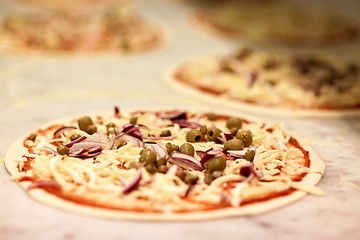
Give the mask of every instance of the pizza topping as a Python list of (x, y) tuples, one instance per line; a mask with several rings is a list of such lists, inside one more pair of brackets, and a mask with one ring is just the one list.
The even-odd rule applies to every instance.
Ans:
[(54, 132), (54, 137), (55, 139), (60, 138), (68, 132), (72, 130), (76, 129), (76, 127), (70, 126), (65, 126), (60, 128)]
[[(54, 139), (51, 127), (38, 137), (34, 146), (28, 146), (29, 151), (18, 164), (19, 178), (24, 176), (39, 180), (54, 182), (61, 186), (61, 191), (57, 194), (70, 194), (99, 206), (115, 203), (114, 208), (137, 209), (140, 205), (142, 210), (153, 212), (174, 211), (185, 211), (213, 209), (232, 206), (238, 207), (245, 202), (258, 200), (275, 185), (282, 189), (291, 190), (296, 188), (307, 189), (303, 186), (294, 186), (290, 183), (307, 175), (309, 166), (308, 155), (283, 129), (280, 125), (258, 123), (239, 118), (228, 121), (229, 117), (218, 115), (217, 120), (209, 120), (206, 114), (188, 113), (186, 121), (197, 122), (204, 130), (182, 127), (168, 119), (159, 117), (160, 112), (138, 112), (129, 114), (124, 112), (120, 118), (103, 116), (93, 123), (97, 129), (96, 133), (90, 135), (78, 128), (62, 134), (61, 138)], [(164, 137), (155, 138), (150, 141), (140, 140), (140, 136), (151, 134), (158, 136), (167, 128), (173, 135), (171, 139)], [(240, 129), (234, 137), (228, 131), (228, 122), (236, 122), (235, 127)], [(220, 131), (224, 138), (224, 142), (210, 139)], [(116, 134), (105, 135), (107, 128), (115, 128)], [(130, 124), (129, 119), (134, 115), (138, 116), (136, 124)], [(193, 141), (188, 141), (190, 131), (196, 135)], [(75, 134), (81, 135), (73, 142), (69, 137)], [(58, 154), (54, 151), (54, 142), (62, 144), (57, 148)], [(75, 191), (80, 184), (85, 194)], [(44, 185), (40, 184), (38, 188), (49, 189)], [(69, 148), (69, 153), (59, 148)], [(209, 136), (210, 130), (217, 133)], [(113, 194), (120, 191), (124, 194)], [(224, 203), (224, 195), (228, 200)], [(196, 136), (201, 136), (196, 141)], [(266, 129), (272, 129), (271, 133)], [(121, 130), (118, 126), (123, 126)]]
[(208, 129), (207, 134), (207, 139), (210, 141), (214, 141), (214, 142), (218, 141), (218, 137), (220, 136), (221, 132), (222, 131), (218, 128), (216, 127), (212, 127)]
[(193, 143), (200, 142), (202, 141), (204, 136), (203, 135), (199, 129), (193, 129), (189, 131), (188, 131), (186, 135), (186, 141), (189, 142)]
[(28, 186), (27, 190), (31, 190), (37, 188), (41, 188), (48, 187), (57, 189), (61, 189), (61, 185), (55, 182), (44, 180), (39, 180), (34, 182)]
[(64, 143), (58, 143), (57, 146), (57, 152), (61, 155), (68, 155), (70, 153), (70, 149), (63, 144)]
[(232, 117), (228, 119), (226, 123), (226, 127), (229, 129), (235, 128), (240, 129), (242, 127), (242, 123), (243, 123), (241, 119), (238, 117)]
[(218, 119), (220, 117), (216, 114), (211, 112), (212, 113), (209, 113), (206, 115), (209, 120), (214, 121)]
[(32, 134), (26, 139), (29, 141), (35, 142), (37, 135), (36, 134)]

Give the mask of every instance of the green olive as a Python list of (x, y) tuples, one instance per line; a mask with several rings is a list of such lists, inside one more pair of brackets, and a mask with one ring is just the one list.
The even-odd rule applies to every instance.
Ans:
[(232, 139), (226, 142), (225, 141), (224, 148), (226, 150), (241, 150), (245, 147), (244, 146), (243, 142), (239, 139), (235, 139), (237, 138), (233, 139)]
[(222, 171), (215, 171), (213, 172), (208, 172), (205, 174), (205, 178), (204, 180), (206, 184), (210, 185), (212, 181), (221, 176), (222, 176), (223, 172), (222, 174)]
[(203, 139), (203, 134), (199, 131), (201, 130), (193, 129), (189, 131), (188, 131), (186, 135), (186, 138), (187, 142), (193, 142), (193, 143), (202, 141)]
[(67, 147), (62, 143), (58, 143), (57, 146), (57, 152), (61, 155), (65, 155), (69, 154), (70, 149)]
[(193, 146), (191, 146), (193, 145), (189, 143), (185, 143), (181, 145), (179, 149), (180, 152), (184, 154), (191, 155), (189, 156), (194, 156), (195, 152), (195, 150)]
[(128, 169), (136, 168), (136, 170), (139, 166), (140, 165), (139, 162), (131, 162), (128, 167)]
[(149, 149), (143, 149), (140, 154), (139, 162), (143, 163), (144, 162), (154, 164), (156, 162), (157, 158), (156, 153), (154, 152)]
[(111, 122), (107, 124), (106, 127), (109, 128), (114, 128), (117, 126), (113, 123)]
[(239, 130), (242, 126), (242, 120), (238, 117), (232, 117), (228, 119), (226, 123), (226, 127), (229, 129), (233, 128), (234, 127), (238, 128)]
[(226, 159), (224, 157), (218, 156), (219, 157), (214, 157), (205, 162), (204, 167), (205, 165), (206, 170), (209, 172), (219, 171), (223, 171), (226, 167)]
[(244, 158), (246, 160), (252, 162), (254, 159), (255, 155), (255, 151), (253, 150), (249, 150), (245, 153)]
[(117, 148), (120, 148), (126, 145), (128, 143), (126, 141), (122, 140), (120, 140), (117, 144)]
[(213, 113), (209, 113), (208, 112), (207, 117), (209, 120), (214, 121), (218, 119), (219, 117), (217, 114)]
[(207, 126), (206, 125), (202, 125), (200, 128), (200, 131), (203, 137), (204, 136), (206, 135), (208, 130), (207, 131)]
[(138, 117), (132, 116), (129, 121), (130, 124), (137, 124)]
[(168, 171), (168, 167), (165, 165), (162, 165), (158, 166), (158, 172), (162, 173), (166, 173)]
[(215, 127), (212, 127), (208, 129), (207, 133), (207, 137), (209, 141), (215, 141), (215, 142), (217, 141), (219, 136), (221, 132), (221, 130)]
[(81, 136), (78, 134), (74, 134), (69, 137), (70, 141), (74, 141), (80, 138)]
[(179, 151), (179, 146), (175, 145), (176, 144), (166, 143), (165, 147), (166, 147), (168, 154), (170, 155), (175, 151)]
[(86, 128), (85, 132), (86, 132), (91, 135), (91, 134), (95, 134), (93, 133), (97, 132), (97, 127), (94, 125), (90, 125)]
[(36, 139), (37, 135), (35, 134), (31, 134), (28, 138), (27, 140), (32, 141), (34, 142)]
[(167, 159), (165, 158), (160, 158), (156, 160), (156, 165), (159, 167), (167, 164)]
[(197, 176), (192, 175), (190, 174), (186, 174), (186, 176), (184, 178), (184, 182), (189, 185), (193, 185), (194, 184), (198, 181), (199, 177)]
[(153, 173), (157, 172), (157, 169), (154, 163), (146, 163), (145, 166), (144, 166), (147, 171), (152, 174)]
[(164, 130), (160, 133), (160, 137), (167, 137), (172, 135), (171, 131), (169, 130)]
[(241, 130), (243, 131), (239, 131), (236, 135), (236, 138), (239, 139), (243, 142), (244, 146), (244, 147), (248, 147), (252, 144), (253, 140), (253, 138), (252, 134), (250, 130)]
[(88, 127), (88, 126), (93, 125), (94, 125), (92, 119), (88, 116), (84, 116), (78, 119), (78, 123), (79, 129), (86, 132), (86, 131)]

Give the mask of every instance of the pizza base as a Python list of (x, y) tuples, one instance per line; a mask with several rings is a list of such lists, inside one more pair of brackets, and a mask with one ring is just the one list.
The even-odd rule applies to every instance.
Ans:
[[(227, 208), (215, 210), (184, 213), (163, 213), (159, 214), (153, 213), (136, 212), (104, 209), (70, 202), (49, 193), (44, 190), (39, 188), (28, 191), (26, 190), (32, 181), (23, 181), (18, 183), (32, 198), (46, 205), (69, 212), (89, 216), (117, 220), (154, 221), (192, 221), (209, 220), (229, 217), (248, 216), (255, 215), (271, 211), (288, 205), (306, 196), (306, 192), (300, 190), (296, 190), (289, 194), (271, 199), (248, 204), (239, 208)], [(305, 143), (299, 137), (288, 131), (286, 131), (294, 137), (303, 148), (309, 151), (310, 162), (310, 172), (300, 182), (312, 186), (316, 186), (325, 170), (325, 164), (317, 154)], [(8, 148), (5, 158), (5, 164), (6, 168), (11, 175), (15, 175), (19, 173), (15, 159), (19, 159), (27, 149), (23, 145), (24, 138), (28, 137), (31, 132), (19, 138)], [(44, 125), (39, 128), (43, 128), (55, 124), (59, 124), (72, 119), (79, 117), (80, 115), (70, 117), (61, 119)], [(109, 116), (113, 113), (108, 111), (101, 112), (83, 113), (90, 116), (95, 115)], [(140, 110), (161, 111), (170, 109), (167, 108), (158, 108), (154, 109), (138, 109)], [(216, 111), (216, 113), (235, 116), (237, 115), (224, 111)], [(246, 117), (246, 119), (257, 121), (258, 119)], [(201, 112), (207, 112), (202, 109)]]
[(169, 87), (182, 94), (201, 101), (221, 109), (222, 108), (254, 114), (259, 114), (274, 117), (299, 118), (348, 118), (360, 116), (360, 109), (347, 109), (341, 110), (337, 109), (333, 110), (327, 109), (317, 109), (295, 108), (289, 108), (278, 106), (266, 106), (253, 103), (247, 103), (243, 101), (230, 98), (224, 95), (216, 95), (202, 91), (196, 87), (190, 85), (179, 81), (174, 76), (178, 68), (178, 65), (170, 68), (164, 73), (163, 80)]

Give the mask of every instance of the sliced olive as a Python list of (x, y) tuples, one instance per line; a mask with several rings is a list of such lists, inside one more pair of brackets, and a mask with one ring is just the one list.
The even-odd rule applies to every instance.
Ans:
[(252, 144), (253, 140), (253, 138), (252, 134), (250, 130), (241, 130), (243, 131), (239, 131), (236, 135), (236, 138), (239, 139), (243, 142), (244, 146), (244, 147), (248, 147)]
[(230, 128), (230, 133), (233, 135), (231, 136), (236, 136), (237, 132), (238, 132), (239, 128), (235, 127), (231, 127), (233, 128)]
[(181, 145), (179, 149), (180, 152), (191, 156), (194, 156), (195, 152), (195, 150), (193, 146), (191, 146), (193, 145), (189, 143), (185, 143)]
[(179, 151), (179, 146), (175, 145), (176, 144), (166, 143), (165, 147), (166, 147), (168, 154), (170, 155), (175, 151)]
[(156, 165), (159, 167), (167, 164), (167, 159), (165, 158), (159, 158), (158, 160), (157, 158)]
[(255, 151), (253, 150), (249, 150), (245, 153), (244, 158), (246, 160), (252, 162), (254, 159), (255, 155)]
[(164, 130), (160, 133), (160, 137), (167, 137), (172, 135), (171, 131), (169, 130)]
[(91, 134), (95, 134), (93, 133), (97, 132), (97, 127), (94, 125), (90, 125), (86, 128), (85, 132), (86, 132), (91, 135)]
[(158, 172), (162, 173), (166, 173), (168, 171), (168, 167), (165, 165), (162, 165), (158, 166)]
[(128, 167), (128, 169), (137, 168), (138, 168), (140, 164), (138, 163), (140, 162), (131, 162)]
[(193, 143), (202, 141), (203, 139), (203, 134), (199, 131), (201, 130), (195, 129), (190, 130), (186, 135), (186, 138), (187, 142), (193, 142)]
[(31, 134), (28, 138), (27, 140), (32, 141), (34, 142), (36, 139), (37, 135), (35, 134)]
[(149, 149), (143, 149), (140, 154), (139, 162), (144, 162), (154, 164), (156, 162), (157, 158), (156, 153), (152, 151)]
[(132, 116), (129, 121), (130, 124), (137, 124), (138, 117)]
[(58, 143), (57, 148), (57, 152), (62, 155), (65, 155), (69, 154), (70, 149), (67, 147), (62, 143)]
[(209, 141), (215, 141), (215, 142), (217, 141), (219, 136), (221, 132), (221, 130), (215, 127), (212, 127), (208, 129), (207, 133), (207, 137)]
[(226, 159), (223, 157), (219, 156), (210, 159), (206, 162), (205, 163), (204, 165), (207, 171), (210, 172), (219, 171), (223, 171), (226, 167)]
[(207, 126), (206, 125), (202, 125), (200, 128), (200, 131), (203, 137), (204, 136), (206, 135), (208, 130), (207, 131)]
[(194, 175), (188, 174), (187, 173), (185, 177), (184, 178), (184, 182), (189, 185), (190, 185), (194, 184), (198, 181), (199, 177)]
[(242, 126), (242, 120), (238, 117), (232, 117), (228, 119), (226, 123), (226, 127), (229, 129), (233, 128), (234, 127), (238, 128), (239, 130)]
[(79, 129), (86, 132), (86, 131), (88, 127), (88, 126), (93, 125), (94, 125), (92, 119), (88, 116), (84, 116), (78, 119), (78, 123)]
[(153, 173), (157, 172), (157, 169), (154, 163), (146, 163), (144, 167), (145, 167), (145, 168), (149, 173)]
[(218, 119), (219, 117), (217, 114), (213, 113), (209, 113), (208, 112), (207, 117), (209, 120), (214, 121)]
[(237, 138), (233, 139), (232, 139), (226, 142), (225, 141), (224, 148), (226, 150), (241, 150), (245, 147), (244, 146), (243, 142), (239, 139), (235, 139)]
[(80, 138), (81, 136), (78, 134), (74, 134), (69, 137), (70, 141), (74, 141)]

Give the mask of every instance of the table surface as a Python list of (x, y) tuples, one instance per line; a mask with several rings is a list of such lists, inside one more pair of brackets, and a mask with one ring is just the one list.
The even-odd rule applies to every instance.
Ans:
[[(360, 239), (360, 119), (283, 119), (259, 115), (266, 120), (282, 122), (308, 142), (326, 163), (326, 172), (318, 185), (325, 193), (323, 197), (308, 196), (290, 205), (268, 213), (251, 217), (237, 217), (218, 220), (195, 222), (153, 222), (115, 221), (82, 216), (66, 212), (43, 205), (32, 199), (13, 181), (4, 166), (0, 163), (0, 240), (35, 239), (71, 240), (76, 239), (200, 239), (314, 239)], [(183, 96), (167, 86), (163, 80), (163, 73), (170, 67), (190, 57), (205, 55), (215, 51), (225, 52), (238, 47), (237, 43), (209, 35), (192, 26), (187, 16), (193, 8), (179, 1), (171, 0), (155, 0), (149, 1), (141, 0), (136, 3), (136, 7), (145, 15), (163, 24), (168, 36), (168, 42), (164, 47), (142, 54), (120, 57), (116, 56), (96, 58), (62, 58), (0, 55), (0, 160), (4, 159), (7, 148), (16, 138), (47, 122), (57, 118), (81, 112), (110, 109), (116, 104), (122, 108), (157, 106), (182, 107), (205, 107), (205, 103)], [(355, 0), (350, 2), (334, 1), (327, 1), (327, 7), (332, 7), (359, 18), (356, 13), (360, 12), (360, 6)], [(357, 55), (358, 44), (325, 50), (347, 55)], [(0, 13), (17, 8), (1, 0), (0, 5)]]

